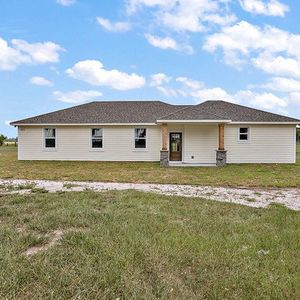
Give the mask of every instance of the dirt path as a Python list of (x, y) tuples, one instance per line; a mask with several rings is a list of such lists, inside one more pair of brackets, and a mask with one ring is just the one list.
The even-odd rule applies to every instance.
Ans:
[(235, 188), (219, 187), (199, 186), (160, 184), (145, 184), (123, 183), (84, 182), (58, 181), (34, 180), (0, 180), (0, 193), (16, 193), (23, 194), (32, 192), (33, 187), (39, 189), (43, 189), (49, 192), (70, 191), (83, 191), (87, 189), (99, 192), (107, 190), (125, 190), (132, 189), (140, 191), (157, 193), (167, 195), (174, 195), (186, 197), (197, 197), (217, 201), (235, 203), (255, 207), (266, 207), (271, 203), (277, 203), (282, 204), (291, 209), (300, 211), (300, 188), (290, 189), (267, 189), (257, 188), (253, 189), (247, 188)]

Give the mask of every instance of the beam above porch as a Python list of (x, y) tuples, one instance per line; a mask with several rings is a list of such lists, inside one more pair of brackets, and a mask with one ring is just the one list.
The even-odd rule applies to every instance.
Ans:
[(223, 123), (223, 124), (232, 122), (232, 120), (157, 120), (156, 124), (164, 124), (169, 123), (176, 124), (195, 124), (193, 125), (199, 124), (203, 124), (201, 125), (208, 124), (218, 124)]

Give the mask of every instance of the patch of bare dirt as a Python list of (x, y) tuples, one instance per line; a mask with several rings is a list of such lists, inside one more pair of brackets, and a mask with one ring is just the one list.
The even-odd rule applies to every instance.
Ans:
[(51, 233), (51, 238), (48, 243), (44, 245), (31, 247), (27, 249), (24, 253), (28, 257), (36, 254), (40, 252), (46, 251), (51, 247), (52, 247), (58, 243), (61, 239), (64, 233), (62, 230), (56, 230)]

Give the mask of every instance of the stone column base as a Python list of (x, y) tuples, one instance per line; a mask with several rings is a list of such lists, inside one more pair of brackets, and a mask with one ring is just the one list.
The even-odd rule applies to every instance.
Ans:
[(169, 151), (167, 150), (161, 150), (160, 153), (160, 166), (163, 167), (168, 167), (169, 165)]
[(227, 157), (227, 151), (225, 150), (217, 150), (216, 153), (216, 166), (218, 167), (222, 167), (226, 165)]

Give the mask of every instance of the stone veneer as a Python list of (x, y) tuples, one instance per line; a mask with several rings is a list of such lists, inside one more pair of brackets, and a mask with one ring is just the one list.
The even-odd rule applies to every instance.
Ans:
[(169, 165), (169, 151), (167, 150), (161, 150), (160, 153), (160, 166), (163, 167), (168, 167)]
[(216, 153), (216, 166), (218, 167), (222, 167), (226, 165), (227, 157), (227, 151), (225, 150), (217, 150)]

